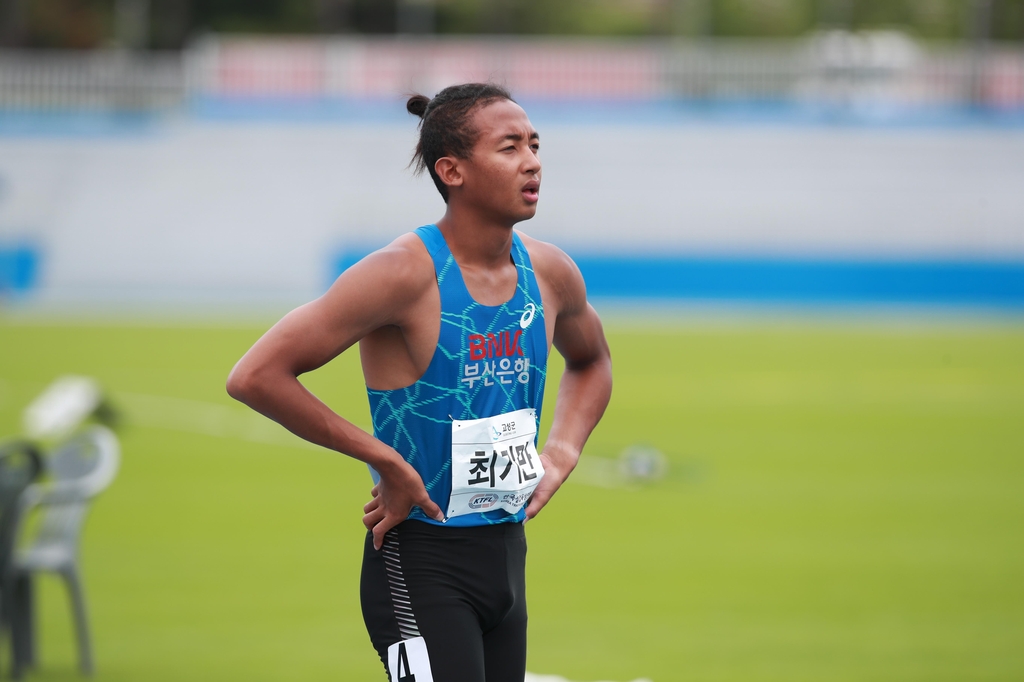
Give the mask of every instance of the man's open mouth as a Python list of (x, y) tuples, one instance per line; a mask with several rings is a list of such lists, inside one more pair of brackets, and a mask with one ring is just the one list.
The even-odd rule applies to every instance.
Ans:
[(534, 202), (538, 200), (539, 196), (539, 182), (530, 182), (525, 185), (522, 190), (523, 196), (529, 201)]

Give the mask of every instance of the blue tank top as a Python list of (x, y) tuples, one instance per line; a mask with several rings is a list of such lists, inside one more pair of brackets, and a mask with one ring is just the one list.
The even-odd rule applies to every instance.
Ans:
[[(419, 473), (432, 500), (443, 510), (447, 510), (452, 487), (451, 474), (452, 421), (485, 418), (533, 407), (539, 426), (546, 375), (547, 338), (541, 297), (528, 253), (518, 235), (514, 233), (511, 257), (519, 273), (514, 297), (500, 306), (483, 306), (472, 298), (440, 230), (433, 224), (415, 230), (432, 257), (441, 301), (441, 326), (437, 344), (429, 366), (421, 378), (409, 387), (392, 390), (367, 389), (375, 437), (397, 450)], [(452, 517), (444, 526), (475, 526), (524, 520), (525, 508), (514, 514), (498, 509)], [(415, 506), (409, 517), (442, 526)]]

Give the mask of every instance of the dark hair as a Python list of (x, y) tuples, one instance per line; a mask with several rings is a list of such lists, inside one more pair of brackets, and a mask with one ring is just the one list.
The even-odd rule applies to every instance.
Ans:
[(407, 103), (407, 111), (421, 119), (419, 126), (419, 139), (411, 162), (417, 172), (428, 171), (435, 185), (447, 204), (448, 198), (448, 188), (439, 178), (434, 167), (438, 159), (447, 156), (459, 158), (468, 158), (476, 141), (478, 133), (469, 123), (470, 115), (475, 108), (499, 100), (514, 101), (510, 93), (503, 87), (489, 83), (470, 83), (446, 87), (431, 99), (419, 94), (410, 97)]

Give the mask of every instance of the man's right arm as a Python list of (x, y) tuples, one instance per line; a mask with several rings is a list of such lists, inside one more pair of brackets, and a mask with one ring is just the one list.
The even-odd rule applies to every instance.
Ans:
[(376, 329), (390, 324), (401, 327), (428, 289), (420, 279), (434, 277), (408, 245), (397, 244), (372, 254), (345, 272), (323, 296), (290, 312), (264, 335), (238, 362), (228, 377), (227, 390), (230, 395), (304, 439), (348, 455), (372, 466), (382, 476), (379, 491), (385, 512), (373, 528), (377, 547), (385, 532), (406, 518), (412, 506), (419, 506), (431, 517), (443, 519), (442, 511), (429, 498), (418, 474), (396, 451), (337, 414), (304, 387), (297, 379), (301, 374), (320, 367)]

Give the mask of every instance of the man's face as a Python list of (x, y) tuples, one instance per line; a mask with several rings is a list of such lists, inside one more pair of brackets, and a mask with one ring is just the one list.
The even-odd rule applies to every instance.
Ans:
[(479, 135), (469, 159), (460, 160), (459, 165), (464, 179), (461, 198), (488, 213), (492, 213), (500, 221), (518, 222), (532, 218), (536, 213), (541, 177), (541, 163), (539, 157), (539, 137), (522, 108), (516, 103), (506, 100), (499, 100), (475, 109), (472, 115), (472, 124)]

